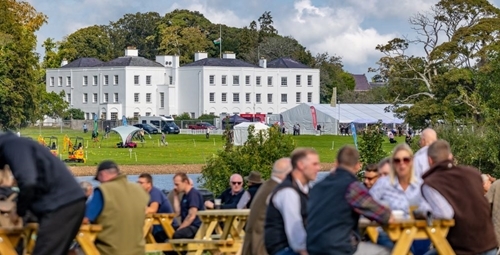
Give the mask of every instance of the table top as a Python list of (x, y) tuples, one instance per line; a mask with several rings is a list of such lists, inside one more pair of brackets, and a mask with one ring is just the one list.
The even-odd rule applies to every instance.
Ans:
[(146, 218), (157, 217), (164, 217), (175, 218), (176, 216), (176, 214), (174, 213), (148, 213), (147, 215), (146, 213)]
[(248, 216), (250, 212), (250, 209), (218, 209), (214, 210), (209, 210), (199, 211), (196, 213), (200, 216)]
[[(388, 225), (389, 228), (394, 227), (398, 227), (410, 225), (421, 226), (427, 226), (427, 222), (428, 221), (424, 220), (406, 219), (404, 220), (400, 220), (393, 222), (389, 224)], [(378, 223), (365, 218), (360, 218), (358, 225), (361, 227), (380, 226), (382, 225)], [(433, 221), (433, 226), (437, 226), (437, 225), (450, 227), (454, 225), (454, 221), (453, 219), (449, 220), (442, 220), (436, 219), (434, 220)]]

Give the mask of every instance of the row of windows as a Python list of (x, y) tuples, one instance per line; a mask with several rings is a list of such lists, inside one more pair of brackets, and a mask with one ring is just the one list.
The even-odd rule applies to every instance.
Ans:
[[(164, 92), (160, 92), (160, 108), (164, 108), (165, 104), (165, 97)], [(103, 103), (108, 103), (109, 101), (109, 94), (107, 93), (103, 93)], [(97, 103), (98, 101), (98, 94), (93, 92), (92, 97), (92, 103)], [(88, 103), (89, 101), (89, 94), (85, 93), (83, 95), (83, 103)], [(119, 99), (118, 93), (113, 93), (113, 103), (118, 103)], [(146, 101), (147, 103), (151, 103), (151, 98), (152, 94), (150, 93), (146, 93)], [(134, 93), (134, 102), (138, 103), (139, 101), (139, 93)], [(67, 95), (67, 102), (71, 103), (71, 95), (69, 92)]]
[[(140, 93), (134, 93), (134, 101), (135, 103), (139, 103), (140, 101)], [(146, 103), (151, 103), (151, 97), (152, 93), (146, 93)]]
[[(240, 93), (232, 93), (232, 102), (240, 103)], [(295, 98), (295, 102), (297, 103), (301, 103), (302, 101), (302, 93), (300, 92), (296, 92)], [(256, 92), (255, 97), (255, 103), (262, 103), (262, 94)], [(282, 94), (281, 95), (281, 103), (288, 103), (288, 94), (284, 93)], [(228, 100), (228, 93), (221, 93), (221, 102), (227, 102)], [(211, 103), (215, 103), (215, 92), (211, 92), (209, 95), (209, 100)], [(251, 93), (245, 93), (245, 102), (247, 103), (251, 103)], [(274, 94), (271, 93), (267, 94), (267, 103), (273, 103), (273, 95)], [(308, 92), (307, 95), (307, 102), (312, 102), (312, 92)]]
[[(93, 86), (97, 86), (98, 84), (98, 80), (99, 80), (97, 75), (93, 75), (95, 76), (91, 76)], [(152, 76), (150, 75), (146, 75), (145, 84), (147, 85), (151, 85), (152, 83)], [(109, 75), (104, 75), (103, 78), (103, 85), (109, 85), (110, 83), (109, 79)], [(85, 86), (89, 85), (89, 77), (87, 76), (83, 76), (82, 85)], [(140, 85), (140, 76), (135, 74), (134, 79), (134, 85)], [(119, 76), (117, 75), (113, 75), (113, 85), (118, 85), (119, 81)], [(57, 82), (57, 86), (61, 87), (62, 85), (63, 87), (63, 77), (59, 75)], [(66, 86), (71, 86), (71, 76), (67, 76), (66, 79)], [(50, 77), (50, 86), (55, 86), (55, 77)], [(173, 83), (173, 77), (169, 75), (169, 84), (172, 85)]]
[[(238, 75), (233, 75), (232, 78), (233, 78), (232, 85), (240, 85), (240, 76)], [(302, 86), (302, 76), (300, 75), (296, 75), (295, 84), (297, 86)], [(255, 78), (255, 82), (256, 86), (261, 86), (262, 84), (262, 77), (260, 76), (256, 76)], [(288, 77), (281, 77), (281, 86), (288, 86)], [(251, 84), (251, 76), (246, 74), (245, 79), (245, 85), (250, 86)], [(215, 79), (216, 81), (215, 75), (210, 75), (209, 78), (209, 84), (211, 85), (215, 85)], [(227, 75), (222, 75), (221, 78), (221, 85), (227, 85)], [(269, 86), (273, 86), (273, 76), (268, 76), (267, 79), (267, 85)], [(312, 86), (312, 75), (307, 75), (307, 86)]]

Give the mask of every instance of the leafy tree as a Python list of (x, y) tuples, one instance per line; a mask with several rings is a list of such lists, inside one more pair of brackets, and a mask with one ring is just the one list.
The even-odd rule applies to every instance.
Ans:
[(64, 114), (67, 109), (69, 105), (69, 103), (64, 100), (65, 96), (65, 91), (60, 91), (62, 92), (58, 94), (54, 92), (50, 92), (42, 91), (42, 98), (43, 98), (41, 106), (42, 108), (42, 115), (50, 117), (54, 119), (64, 117)]
[(200, 179), (206, 188), (217, 194), (219, 194), (228, 188), (230, 175), (237, 173), (246, 176), (252, 171), (257, 171), (261, 173), (263, 178), (266, 179), (270, 178), (273, 163), (280, 158), (289, 156), (295, 147), (293, 140), (291, 136), (281, 134), (278, 126), (274, 126), (265, 131), (255, 132), (253, 125), (248, 128), (249, 134), (248, 139), (243, 146), (233, 147), (229, 149), (219, 151), (215, 156), (208, 158), (207, 164), (203, 167)]
[(162, 54), (175, 54), (180, 56), (180, 63), (182, 64), (189, 63), (193, 61), (193, 53), (207, 48), (209, 44), (204, 35), (199, 28), (191, 27), (183, 28), (179, 26), (168, 26), (164, 24), (160, 24), (158, 28), (158, 33), (157, 37), (159, 41), (159, 52)]
[(321, 54), (317, 54), (314, 60), (312, 67), (320, 69), (320, 103), (330, 103), (334, 87), (337, 87), (337, 92), (340, 96), (347, 88), (344, 84), (344, 79), (342, 79), (342, 74), (343, 72), (342, 67), (341, 58), (336, 56), (331, 56), (327, 53), (323, 53)]
[(338, 100), (342, 103), (370, 104), (383, 104), (392, 103), (388, 99), (388, 94), (387, 87), (375, 87), (368, 91), (360, 91), (348, 90), (344, 92), (338, 96)]
[(80, 29), (66, 37), (60, 44), (59, 49), (59, 53), (63, 59), (64, 57), (69, 61), (84, 57), (93, 57), (105, 61), (111, 60), (114, 56), (114, 54), (110, 36), (108, 34), (106, 26), (99, 26), (96, 25)]
[(44, 59), (43, 57), (42, 67), (43, 69), (52, 68), (56, 68), (60, 67), (62, 61), (62, 57), (58, 54), (57, 49), (58, 43), (52, 38), (48, 38), (43, 42), (42, 46), (45, 50)]
[(367, 127), (362, 133), (361, 138), (359, 141), (359, 149), (361, 158), (361, 162), (365, 165), (374, 163), (378, 163), (381, 160), (387, 156), (382, 147), (383, 142), (385, 136), (382, 130), (382, 123), (378, 122), (377, 124), (372, 124)]
[(64, 115), (64, 120), (72, 120), (70, 119), (79, 120), (84, 120), (85, 118), (84, 113), (81, 109), (71, 108), (67, 110)]
[(199, 120), (214, 120), (212, 119), (217, 118), (220, 116), (216, 116), (212, 114), (203, 114), (199, 116), (198, 119)]
[(259, 42), (263, 42), (265, 38), (270, 37), (272, 37), (278, 34), (278, 32), (273, 25), (274, 22), (270, 11), (265, 11), (258, 20), (259, 24)]
[(175, 117), (175, 120), (191, 120), (191, 117), (189, 113), (185, 112)]

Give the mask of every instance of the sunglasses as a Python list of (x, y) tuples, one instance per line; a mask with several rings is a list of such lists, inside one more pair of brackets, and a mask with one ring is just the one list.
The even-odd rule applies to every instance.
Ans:
[(402, 162), (406, 163), (407, 165), (411, 160), (411, 158), (409, 157), (405, 157), (403, 158), (393, 158), (393, 162), (397, 164), (401, 163)]
[(231, 182), (232, 185), (240, 185), (243, 183), (241, 182)]

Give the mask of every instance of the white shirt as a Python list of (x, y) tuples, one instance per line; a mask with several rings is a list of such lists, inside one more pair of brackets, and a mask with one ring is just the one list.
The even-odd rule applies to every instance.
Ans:
[[(283, 218), (285, 226), (285, 231), (288, 241), (290, 248), (297, 252), (302, 250), (306, 250), (306, 232), (303, 223), (301, 212), (301, 207), (300, 196), (292, 187), (288, 187), (280, 190), (275, 194), (272, 201), (275, 207), (281, 214)], [(296, 182), (299, 188), (306, 194), (307, 194), (309, 190), (309, 186), (304, 186), (298, 180)]]
[(454, 209), (449, 203), (438, 191), (431, 187), (425, 184), (423, 184), (421, 188), (422, 189), (422, 193), (425, 199), (429, 205), (432, 214), (434, 218), (443, 219), (454, 219)]
[(423, 147), (415, 153), (413, 161), (413, 167), (415, 176), (420, 179), (424, 173), (430, 169), (429, 163), (428, 160), (428, 154), (427, 156), (429, 146), (424, 146), (426, 147)]

